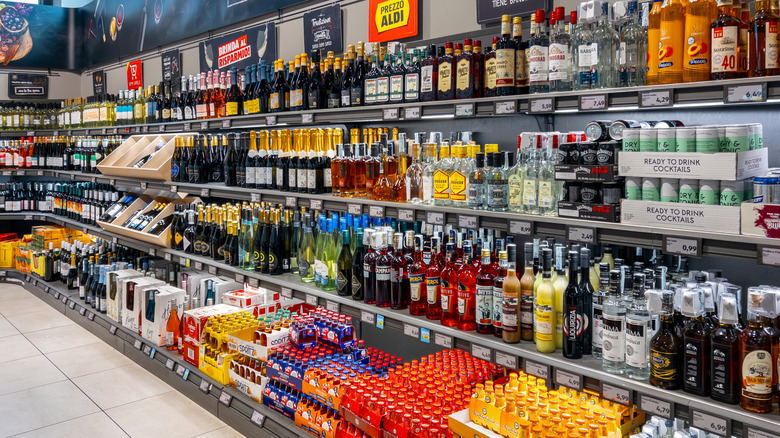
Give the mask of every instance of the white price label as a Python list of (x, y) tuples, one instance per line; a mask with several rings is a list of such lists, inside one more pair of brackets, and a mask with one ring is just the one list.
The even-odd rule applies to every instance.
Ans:
[(174, 360), (169, 358), (166, 362), (166, 368), (167, 368), (172, 371), (173, 371), (175, 365), (175, 361)]
[(490, 348), (482, 346), (475, 344), (471, 344), (471, 353), (473, 357), (486, 361), (490, 362), (492, 359), (492, 352)]
[[(67, 296), (62, 296), (61, 301), (63, 304), (67, 304), (68, 300)], [(33, 284), (37, 284), (37, 282), (33, 282)], [(72, 303), (75, 305), (75, 304), (73, 301)]]
[(194, 264), (194, 268), (197, 270), (202, 270), (203, 268), (203, 264), (200, 262), (195, 262)]
[(148, 356), (148, 355), (152, 354), (151, 353), (152, 348), (150, 346), (146, 345), (143, 349), (143, 353)]
[(158, 128), (158, 132), (162, 133), (166, 132), (166, 125), (160, 125)]
[(33, 215), (25, 215), (25, 219), (23, 220), (28, 221), (32, 221), (33, 219)]
[(437, 212), (427, 211), (426, 214), (426, 222), (433, 225), (441, 225), (441, 226), (445, 225), (445, 214), (442, 212)]
[(257, 288), (259, 285), (259, 280), (256, 278), (249, 278), (248, 282), (251, 287)]
[(231, 126), (231, 120), (229, 119), (224, 119), (223, 121), (222, 119), (221, 125), (223, 129), (230, 128)]
[(494, 113), (498, 115), (503, 114), (512, 114), (516, 113), (516, 101), (503, 101), (501, 102), (496, 102), (495, 105)]
[(459, 228), (474, 229), (478, 228), (478, 217), (469, 215), (458, 215), (458, 224)]
[(573, 373), (558, 369), (555, 369), (554, 378), (555, 383), (578, 391), (582, 390), (583, 381), (582, 376)]
[(201, 391), (205, 393), (209, 393), (211, 389), (212, 386), (205, 378), (201, 380), (199, 387)]
[(218, 274), (217, 273), (217, 267), (215, 266), (208, 266), (208, 270), (209, 274), (214, 275)]
[[(70, 177), (71, 181), (74, 181), (76, 179), (76, 175), (75, 174), (71, 174)], [(4, 175), (11, 175), (11, 174), (10, 170), (8, 173), (4, 172)]]
[(153, 257), (156, 256), (156, 249), (154, 248), (150, 248), (148, 252), (149, 255)]
[(759, 264), (770, 266), (780, 267), (780, 248), (774, 247), (761, 247), (759, 253)]
[(631, 390), (619, 387), (602, 382), (601, 391), (603, 398), (625, 406), (630, 406), (632, 401), (631, 396)]
[(579, 110), (603, 110), (607, 109), (607, 96), (602, 94), (603, 95), (596, 95), (580, 96), (579, 101)]
[(44, 174), (45, 173), (41, 170), (39, 170), (38, 172), (37, 170), (37, 175), (39, 176), (43, 176)]
[(590, 244), (596, 244), (596, 233), (595, 229), (587, 227), (575, 226), (567, 226), (567, 241), (572, 242)]
[(209, 195), (210, 193), (208, 188), (203, 188), (202, 190), (201, 188), (200, 195), (202, 197), (209, 197)]
[(415, 338), (419, 338), (420, 332), (419, 327), (409, 324), (404, 323), (403, 328), (404, 334), (411, 337)]
[(57, 130), (53, 131), (53, 135), (54, 137), (58, 137), (59, 136), (59, 132), (60, 131)]
[(549, 377), (550, 369), (549, 365), (544, 364), (526, 359), (524, 362), (524, 372), (536, 376), (537, 378), (548, 379)]
[(511, 370), (516, 370), (518, 367), (518, 359), (516, 355), (496, 351), (495, 356), (495, 360), (496, 364), (503, 366)]
[(116, 237), (112, 237), (112, 242), (115, 244), (119, 243), (118, 242), (118, 238)]
[(400, 221), (413, 222), (415, 219), (415, 215), (414, 210), (408, 209), (398, 209), (398, 218)]
[(361, 322), (364, 322), (373, 325), (375, 322), (375, 314), (370, 312), (365, 311), (361, 311)]
[(339, 313), (340, 309), (339, 304), (338, 302), (328, 301), (326, 301), (326, 309), (331, 312), (338, 313)]
[(148, 183), (146, 182), (140, 182), (139, 187), (140, 185), (140, 189), (145, 190), (147, 189), (148, 185)]
[(207, 121), (202, 121), (204, 122), (200, 122), (199, 130), (208, 130), (209, 126)]
[(724, 103), (764, 102), (767, 100), (767, 83), (758, 83), (760, 84), (738, 85), (727, 85), (724, 94)]
[(107, 129), (105, 128), (103, 128), (101, 132), (102, 132), (102, 135), (106, 135), (107, 133)]
[(730, 420), (697, 410), (693, 410), (692, 415), (692, 425), (697, 428), (722, 436), (731, 436)]
[(110, 334), (115, 335), (118, 329), (118, 327), (113, 325), (109, 327), (109, 330)]
[(318, 297), (314, 295), (307, 295), (306, 298), (306, 303), (312, 306), (317, 306), (318, 304)]
[(780, 435), (771, 433), (752, 427), (748, 426), (747, 431), (747, 438), (780, 438)]
[(81, 316), (85, 316), (86, 312), (86, 308), (82, 307), (79, 308), (79, 313)]
[(266, 125), (269, 126), (273, 126), (277, 124), (277, 117), (275, 116), (267, 116), (265, 117)]
[(455, 104), (455, 117), (472, 117), (474, 114), (474, 104)]
[(668, 254), (672, 254), (695, 257), (701, 257), (702, 253), (702, 248), (701, 239), (693, 238), (687, 238), (664, 236), (664, 252)]
[(179, 260), (179, 264), (189, 267), (189, 261), (188, 259), (184, 257), (180, 257)]
[(266, 417), (262, 414), (255, 410), (252, 414), (250, 418), (252, 423), (256, 424), (257, 426), (262, 428)]
[(434, 333), (434, 342), (435, 344), (448, 349), (453, 349), (453, 337), (439, 333)]
[(524, 235), (531, 236), (533, 229), (533, 223), (529, 221), (521, 221), (511, 220), (509, 223), (509, 230), (510, 234), (519, 235)]
[(383, 110), (383, 120), (398, 120), (399, 116), (399, 109), (397, 108), (386, 108), (384, 109)]
[(172, 261), (171, 260), (172, 257), (170, 253), (165, 253), (164, 255), (164, 259), (168, 261)]
[(190, 131), (192, 130), (192, 126), (191, 123), (187, 122), (188, 123), (184, 123), (184, 128), (183, 126), (184, 131)]
[(302, 119), (301, 123), (304, 124), (310, 124), (314, 122), (314, 114), (310, 113), (304, 113), (306, 114), (302, 114)]
[(145, 134), (149, 132), (149, 126), (145, 125), (141, 127), (141, 132)]
[(180, 377), (184, 375), (184, 373), (185, 367), (180, 364), (177, 364), (176, 370), (176, 374), (180, 376)]
[(672, 406), (671, 402), (662, 401), (643, 394), (639, 399), (639, 408), (648, 414), (660, 416), (669, 419), (673, 419), (672, 412)]
[(228, 407), (230, 406), (232, 400), (232, 396), (230, 394), (223, 390), (219, 398), (220, 403)]
[[(59, 300), (61, 296), (61, 295), (59, 292), (55, 292), (54, 294), (54, 298), (57, 300)], [(29, 281), (29, 280), (30, 279), (26, 280)]]
[(95, 314), (90, 312), (89, 314), (88, 312), (87, 318), (90, 322), (94, 322)]
[(260, 202), (261, 200), (261, 194), (259, 193), (253, 192), (255, 193), (251, 193), (251, 202)]
[(281, 287), (281, 296), (288, 299), (292, 299), (293, 297), (293, 291), (291, 288), (285, 287)]
[(420, 119), (421, 117), (421, 107), (415, 106), (413, 107), (406, 107), (404, 110), (404, 119), (410, 120), (413, 119)]
[(673, 104), (672, 99), (672, 90), (660, 90), (658, 91), (639, 91), (639, 106), (644, 108), (661, 107), (670, 106)]
[(538, 99), (531, 99), (529, 106), (529, 113), (533, 114), (536, 113), (548, 113), (554, 111), (554, 103), (553, 98), (542, 98)]
[(323, 201), (321, 200), (315, 199), (311, 199), (310, 202), (310, 208), (314, 210), (322, 210), (323, 208)]
[(297, 198), (293, 196), (287, 196), (285, 199), (285, 206), (287, 207), (296, 208), (297, 206)]
[(384, 211), (384, 207), (382, 206), (377, 206), (371, 205), (373, 206), (369, 206), (369, 216), (375, 218), (384, 218), (385, 216)]
[(347, 211), (349, 214), (357, 216), (362, 214), (362, 206), (359, 204), (348, 204), (347, 207)]

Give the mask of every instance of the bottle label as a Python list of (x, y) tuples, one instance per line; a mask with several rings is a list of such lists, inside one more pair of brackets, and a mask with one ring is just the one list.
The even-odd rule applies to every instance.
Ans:
[(362, 279), (357, 273), (356, 275), (353, 271), (352, 278), (351, 290), (353, 296), (357, 296), (361, 293), (362, 283)]
[(521, 290), (520, 315), (521, 327), (526, 330), (532, 330), (533, 328), (534, 313), (533, 292), (532, 290)]
[(625, 321), (622, 316), (603, 314), (603, 324), (602, 328), (603, 342), (603, 357), (607, 360), (615, 362), (623, 362), (625, 359), (625, 338), (624, 327)]
[(434, 198), (433, 181), (434, 179), (430, 176), (423, 176), (422, 180), (423, 184), (422, 186), (423, 198), (423, 203), (430, 203)]
[(321, 107), (320, 102), (320, 94), (318, 90), (314, 89), (314, 90), (310, 89), (307, 94), (308, 94), (308, 98), (309, 108), (312, 109), (316, 109)]
[(529, 79), (530, 83), (547, 82), (548, 78), (549, 67), (548, 63), (549, 47), (536, 45), (530, 47), (529, 68)]
[(233, 116), (238, 115), (238, 102), (227, 102), (226, 105), (226, 111), (228, 116)]
[(772, 389), (773, 371), (772, 356), (769, 351), (761, 350), (756, 350), (745, 353), (742, 362), (742, 395), (747, 398), (758, 400), (762, 400), (771, 399)]
[(290, 93), (290, 106), (293, 107), (301, 107), (303, 104), (303, 90), (301, 89), (297, 89), (295, 90), (291, 90)]
[(508, 206), (508, 186), (506, 180), (488, 180), (488, 207), (501, 208)]
[(425, 279), (425, 274), (414, 274), (409, 276), (410, 286), (410, 290), (411, 300), (416, 302), (421, 300), (421, 287), (423, 286)]
[(457, 293), (457, 306), (458, 314), (462, 316), (467, 315), (467, 311), (473, 304), (471, 302), (472, 298), (468, 290), (466, 290), (465, 285), (459, 283)]
[(516, 63), (515, 59), (516, 53), (516, 49), (496, 49), (496, 88), (509, 87), (514, 87), (516, 79), (515, 67)]
[(199, 118), (205, 118), (208, 116), (208, 112), (207, 105), (205, 104), (197, 104), (196, 107), (196, 117)]
[(587, 324), (586, 316), (582, 312), (582, 308), (578, 306), (569, 306), (566, 310), (561, 327), (564, 339), (575, 339), (581, 337)]
[(390, 101), (402, 101), (404, 97), (404, 75), (394, 75), (390, 77), (390, 92), (389, 90), (390, 97)]
[(359, 106), (364, 104), (363, 99), (363, 88), (359, 86), (353, 86), (350, 90), (351, 105)]
[(445, 282), (440, 286), (441, 297), (441, 301), (442, 311), (445, 313), (452, 312), (452, 304), (454, 304), (452, 298), (454, 291), (448, 284), (449, 283)]
[(495, 57), (492, 57), (485, 62), (485, 68), (484, 87), (491, 90), (495, 89), (496, 85), (496, 61)]
[(441, 170), (436, 170), (433, 176), (433, 187), (434, 191), (433, 198), (436, 199), (449, 199), (449, 189), (450, 184), (449, 175), (445, 172)]
[(310, 190), (316, 190), (316, 170), (314, 169), (308, 169), (306, 172), (307, 177), (306, 178), (307, 184), (307, 188)]
[(332, 171), (329, 167), (324, 169), (323, 170), (323, 179), (324, 187), (331, 187), (332, 189)]
[(457, 62), (456, 73), (456, 88), (461, 91), (464, 91), (470, 88), (469, 86), (470, 78), (470, 63), (468, 59), (462, 59)]
[(540, 181), (539, 184), (539, 196), (538, 194), (539, 207), (546, 208), (551, 208), (553, 205), (553, 181)]
[(778, 60), (778, 22), (767, 22), (765, 25), (765, 52), (764, 56), (765, 64), (765, 68), (767, 69), (780, 67), (780, 60)]
[(527, 85), (528, 77), (528, 67), (527, 63), (528, 57), (525, 49), (520, 49), (515, 51), (515, 85), (519, 87)]
[(440, 278), (436, 277), (426, 277), (425, 281), (426, 287), (427, 301), (429, 305), (435, 305), (438, 299), (438, 292), (440, 284)]
[(648, 321), (642, 320), (635, 320), (627, 317), (626, 322), (625, 347), (626, 365), (636, 368), (646, 368), (648, 365), (648, 351), (647, 347)]
[(492, 323), (495, 328), (502, 328), (503, 318), (502, 312), (503, 304), (503, 289), (500, 287), (495, 287), (495, 285), (492, 289), (492, 295), (493, 311), (492, 315), (493, 321)]
[(513, 333), (517, 332), (519, 328), (518, 325), (518, 298), (512, 298), (502, 297), (502, 327), (503, 331)]
[(738, 64), (739, 26), (728, 26), (726, 27), (720, 27), (712, 28), (711, 32), (712, 50), (712, 54), (711, 73), (738, 72)]
[(476, 323), (484, 325), (491, 325), (493, 320), (493, 286), (484, 286), (476, 285)]
[(376, 281), (390, 281), (391, 269), (389, 266), (376, 266)]
[(405, 75), (405, 100), (417, 100), (419, 97), (420, 74), (416, 73), (409, 73)]
[(569, 46), (566, 44), (552, 43), (549, 48), (549, 80), (553, 80), (570, 81), (570, 65)]
[(659, 64), (659, 72), (666, 70), (668, 72), (674, 70), (672, 74), (682, 72), (683, 52), (683, 48), (675, 45), (684, 40), (684, 26), (680, 26), (678, 20), (661, 21), (659, 52), (658, 54)]
[(659, 380), (667, 382), (674, 382), (678, 381), (679, 365), (679, 354), (676, 352), (664, 352), (652, 349), (650, 354), (651, 376)]
[(376, 103), (384, 103), (388, 102), (390, 89), (390, 81), (389, 77), (384, 76), (377, 79), (376, 82)]
[(344, 271), (340, 270), (339, 271), (337, 277), (337, 286), (339, 293), (340, 291), (339, 295), (343, 295), (348, 293), (350, 292), (347, 287), (348, 285), (348, 278), (349, 277), (345, 276)]
[(470, 178), (468, 185), (468, 202), (470, 207), (479, 207), (483, 206), (484, 202), (484, 181), (480, 179)]
[(686, 14), (685, 21), (685, 33), (686, 43), (684, 55), (684, 68), (689, 71), (706, 74), (710, 71), (709, 61), (710, 57), (710, 49), (708, 46), (710, 38), (711, 30), (710, 26), (711, 20), (708, 15)]
[(186, 120), (190, 120), (194, 118), (192, 110), (193, 109), (189, 106), (185, 106), (184, 111), (184, 117)]
[(712, 393), (724, 397), (730, 397), (733, 393), (730, 387), (738, 382), (732, 382), (729, 374), (732, 367), (738, 366), (739, 357), (739, 353), (738, 349), (731, 346), (719, 345), (713, 345), (712, 354), (712, 367), (711, 371), (712, 375)]
[(454, 201), (465, 201), (467, 198), (467, 190), (466, 192), (467, 180), (466, 175), (465, 175), (458, 171), (453, 171), (450, 176), (450, 194), (449, 198)]
[(365, 104), (376, 103), (377, 89), (377, 79), (366, 79), (364, 84), (365, 88)]
[(554, 318), (554, 310), (552, 305), (546, 305), (540, 304), (538, 300), (535, 304), (535, 317), (534, 326), (537, 340), (553, 340)]
[(341, 105), (344, 107), (349, 107), (350, 105), (350, 99), (351, 95), (350, 90), (346, 89), (345, 89), (341, 91)]
[(508, 204), (514, 207), (518, 207), (522, 206), (522, 195), (523, 191), (522, 178), (518, 171), (509, 176), (508, 181)]
[(537, 202), (536, 203), (537, 194), (536, 185), (536, 181), (532, 179), (526, 179), (523, 183), (523, 205), (528, 206), (536, 206)]
[(690, 389), (698, 391), (706, 387), (706, 383), (707, 379), (702, 379), (699, 373), (699, 368), (704, 362), (704, 366), (710, 366), (706, 363), (706, 356), (710, 353), (703, 351), (710, 348), (697, 342), (686, 342), (684, 346), (685, 352), (684, 379), (684, 387)]
[(420, 89), (421, 92), (434, 92), (433, 65), (426, 65), (421, 68), (421, 72)]
[(577, 47), (578, 55), (578, 61), (580, 66), (585, 66), (589, 67), (594, 64), (593, 60), (594, 56), (594, 51), (597, 50), (597, 46), (590, 44), (582, 44)]
[(441, 93), (449, 92), (451, 90), (452, 82), (452, 62), (440, 62), (438, 69), (438, 91)]

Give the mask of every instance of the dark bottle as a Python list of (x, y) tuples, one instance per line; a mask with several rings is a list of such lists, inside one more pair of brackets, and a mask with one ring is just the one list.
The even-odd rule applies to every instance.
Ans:
[(360, 106), (364, 105), (364, 88), (365, 72), (363, 44), (364, 43), (360, 42), (357, 49), (357, 56), (350, 84), (350, 106)]
[(187, 218), (187, 226), (184, 231), (183, 237), (182, 248), (186, 253), (194, 253), (194, 247), (196, 227), (195, 218), (195, 212), (192, 205), (188, 203), (186, 212)]
[(651, 373), (649, 381), (652, 385), (664, 389), (673, 390), (682, 388), (683, 342), (677, 333), (674, 315), (673, 293), (669, 291), (664, 291), (660, 316), (660, 328), (650, 341), (650, 359)]
[[(256, 65), (250, 65), (245, 68), (245, 82), (244, 89), (242, 92), (242, 105), (243, 107), (241, 111), (244, 114), (253, 114), (259, 112), (259, 103), (256, 101), (255, 90)], [(228, 109), (228, 114), (231, 112), (229, 107)]]
[(300, 57), (300, 69), (295, 77), (295, 82), (294, 86), (291, 86), (291, 92), (290, 96), (291, 101), (290, 106), (290, 110), (305, 110), (309, 109), (309, 96), (308, 92), (309, 86), (309, 80), (308, 55), (304, 53)]
[(227, 135), (226, 138), (229, 137), (231, 141), (232, 145), (227, 148), (224, 163), (224, 178), (226, 186), (234, 187), (237, 186), (236, 171), (237, 173), (237, 141), (238, 133), (233, 135)]
[(271, 212), (271, 224), (268, 230), (267, 257), (268, 266), (267, 271), (270, 275), (281, 275), (283, 271), (284, 248), (282, 239), (280, 223), (279, 211), (277, 210)]
[(583, 355), (592, 355), (592, 349), (593, 322), (591, 317), (593, 309), (593, 295), (595, 292), (590, 280), (590, 250), (587, 248), (582, 248), (580, 252), (580, 281), (579, 288), (583, 296), (583, 315), (585, 316), (583, 322), (583, 332), (582, 336), (583, 342)]
[(376, 261), (379, 255), (377, 250), (378, 246), (379, 232), (375, 232), (372, 230), (365, 230), (366, 242), (368, 243), (367, 252), (364, 257), (363, 266), (363, 299), (366, 304), (376, 304)]
[(388, 232), (380, 231), (375, 234), (377, 256), (375, 266), (375, 304), (379, 307), (390, 307), (391, 274), (393, 257), (388, 248)]
[(418, 49), (414, 49), (410, 62), (405, 66), (404, 81), (403, 88), (404, 86), (404, 102), (416, 102), (420, 101), (420, 84), (421, 86), (420, 78), (421, 70), (420, 53)]
[(584, 349), (583, 326), (585, 322), (584, 305), (585, 300), (584, 295), (577, 282), (580, 255), (574, 251), (569, 251), (569, 281), (564, 292), (563, 303), (563, 357), (571, 359), (578, 359), (582, 358)]
[[(363, 300), (364, 284), (364, 258), (366, 254), (364, 244), (364, 231), (362, 228), (355, 231), (356, 247), (351, 259), (353, 260), (351, 271), (352, 275), (351, 282), (351, 295), (354, 300)], [(366, 233), (367, 237), (371, 233)]]
[(243, 114), (243, 96), (238, 84), (237, 75), (237, 69), (234, 67), (230, 69), (230, 78), (231, 84), (227, 93), (226, 112), (226, 116), (237, 116)]
[(464, 50), (461, 54), (457, 56), (455, 70), (455, 97), (459, 99), (479, 97), (479, 92), (481, 88), (481, 57), (472, 51), (472, 39), (466, 39), (464, 43)]
[[(409, 271), (414, 261), (410, 253), (414, 246), (414, 231), (407, 231), (406, 236), (402, 233), (395, 233), (393, 238), (395, 251), (392, 262), (391, 273), (390, 308), (397, 310), (401, 310), (409, 307), (411, 294), (410, 275)], [(406, 241), (404, 246), (404, 238)]]
[(349, 238), (350, 234), (349, 230), (342, 230), (342, 244), (340, 253), (337, 260), (338, 267), (338, 271), (336, 279), (337, 293), (340, 296), (352, 296), (353, 268), (353, 257), (350, 250)]
[(352, 79), (355, 69), (355, 48), (351, 44), (348, 48), (346, 56), (343, 61), (342, 76), (340, 82), (336, 84), (340, 87), (340, 94), (341, 98), (340, 105), (342, 107), (351, 107), (351, 85)]
[(681, 309), (683, 316), (689, 318), (683, 331), (684, 358), (685, 357), (683, 380), (683, 391), (704, 397), (709, 396), (709, 379), (701, 378), (707, 375), (710, 360), (711, 346), (710, 342), (711, 332), (704, 318), (704, 298), (701, 289), (683, 289)]
[(238, 257), (238, 249), (239, 245), (238, 232), (238, 222), (234, 220), (230, 226), (232, 233), (229, 235), (225, 246), (226, 248), (224, 255), (226, 264), (233, 266), (238, 266), (239, 262)]
[(240, 187), (246, 187), (246, 169), (247, 171), (246, 160), (249, 147), (248, 146), (248, 142), (247, 133), (237, 134), (238, 138), (237, 142), (236, 159), (236, 185)]
[(373, 105), (377, 103), (378, 87), (378, 82), (381, 72), (376, 53), (372, 58), (371, 68), (365, 73), (364, 92), (364, 105)]
[(455, 67), (455, 60), (453, 46), (453, 42), (447, 42), (444, 49), (444, 53), (439, 55), (438, 64), (438, 85), (436, 99), (439, 100), (447, 100), (455, 98), (455, 78), (456, 74)]
[(711, 398), (715, 400), (730, 404), (738, 404), (741, 384), (740, 375), (740, 363), (741, 359), (739, 347), (740, 330), (736, 327), (739, 323), (738, 305), (736, 297), (732, 294), (722, 293), (720, 296), (718, 320), (720, 325), (712, 332), (711, 339), (712, 351), (711, 355), (710, 374)]
[(375, 104), (381, 105), (389, 103), (391, 89), (390, 88), (391, 77), (392, 77), (391, 55), (385, 53), (383, 64), (379, 71), (376, 81), (376, 85)]
[(338, 57), (335, 61), (332, 57), (332, 52), (329, 52), (328, 57), (325, 61), (325, 70), (323, 73), (323, 85), (325, 97), (325, 103), (327, 108), (339, 108), (341, 103), (341, 76), (340, 71), (341, 65), (341, 61)]
[(405, 77), (406, 69), (404, 63), (405, 57), (405, 53), (398, 53), (395, 57), (395, 62), (391, 67), (386, 67), (390, 73), (389, 82), (389, 101), (392, 103), (403, 103), (405, 96)]
[(438, 87), (438, 61), (436, 45), (432, 45), (428, 48), (426, 58), (421, 62), (420, 73), (420, 101), (435, 101)]
[(495, 96), (515, 95), (516, 91), (516, 76), (515, 72), (516, 62), (516, 53), (517, 49), (515, 40), (511, 38), (512, 34), (512, 24), (509, 15), (503, 15), (501, 26), (501, 38), (496, 44), (496, 62), (495, 66), (496, 72), (496, 81)]
[(265, 60), (261, 60), (257, 67), (260, 71), (256, 86), (254, 90), (254, 97), (257, 101), (256, 107), (258, 113), (265, 113), (269, 112), (269, 100), (272, 92), (271, 85), (268, 78), (269, 74), (269, 69), (266, 64)]
[(256, 232), (254, 236), (255, 240), (254, 245), (254, 269), (255, 271), (267, 274), (269, 272), (268, 255), (269, 230), (270, 226), (268, 219), (269, 219), (269, 211), (256, 211), (255, 215), (259, 220)]
[(320, 109), (326, 107), (327, 94), (323, 76), (320, 70), (320, 62), (321, 54), (319, 50), (313, 52), (311, 56), (312, 67), (310, 76), (308, 80), (308, 109)]
[(169, 83), (163, 83), (161, 88), (162, 94), (158, 96), (158, 104), (161, 108), (161, 119), (157, 122), (171, 122), (172, 114), (172, 109), (171, 88)]
[[(224, 167), (223, 165), (225, 156), (224, 152), (226, 145), (226, 138), (219, 135), (214, 135), (211, 139), (211, 145), (209, 149), (207, 158), (209, 163), (208, 167), (210, 171), (208, 182), (216, 182), (220, 183), (224, 182), (224, 172), (223, 174)], [(220, 143), (221, 139), (224, 143)]]

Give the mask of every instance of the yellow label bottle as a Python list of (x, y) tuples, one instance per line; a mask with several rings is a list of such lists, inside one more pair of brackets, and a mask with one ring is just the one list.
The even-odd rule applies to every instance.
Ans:
[(543, 353), (553, 353), (556, 349), (555, 342), (553, 334), (555, 323), (554, 305), (555, 293), (553, 285), (551, 281), (552, 273), (552, 250), (546, 247), (543, 251), (543, 279), (537, 290), (535, 304), (535, 338), (537, 350)]
[(689, 82), (709, 80), (711, 65), (711, 24), (717, 17), (717, 4), (712, 0), (690, 0), (685, 7), (685, 46), (683, 72), (683, 82)]
[(660, 48), (658, 54), (659, 84), (667, 84), (678, 83), (682, 81), (684, 56), (684, 32), (685, 24), (684, 9), (682, 0), (664, 0), (661, 10), (660, 23)]

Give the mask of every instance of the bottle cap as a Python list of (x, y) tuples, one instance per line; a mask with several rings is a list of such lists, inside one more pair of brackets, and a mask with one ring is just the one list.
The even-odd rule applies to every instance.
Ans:
[(484, 153), (480, 152), (475, 154), (475, 163), (477, 168), (483, 168), (484, 166), (485, 157)]
[(647, 306), (648, 312), (652, 315), (672, 315), (674, 311), (674, 307), (673, 303), (674, 299), (674, 293), (669, 290), (652, 289), (645, 292), (645, 298), (647, 301)]
[(517, 246), (514, 244), (508, 244), (506, 247), (507, 258), (508, 262), (512, 263), (516, 262), (517, 256)]
[(537, 9), (535, 13), (535, 22), (538, 23), (544, 23), (545, 21), (545, 13), (544, 9)]

